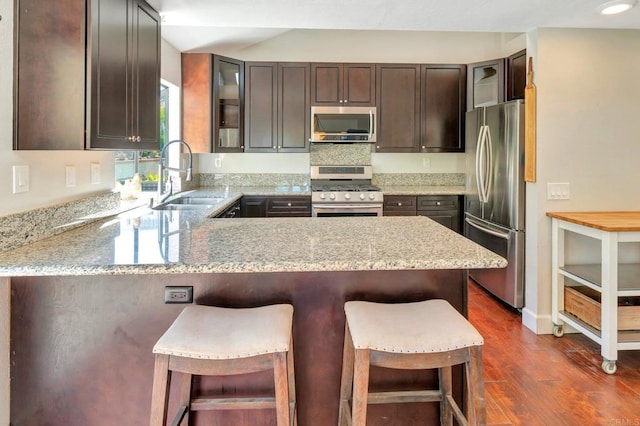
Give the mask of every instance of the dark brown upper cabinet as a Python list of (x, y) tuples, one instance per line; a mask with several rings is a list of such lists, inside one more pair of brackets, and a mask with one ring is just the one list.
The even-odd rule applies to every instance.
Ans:
[(181, 57), (182, 67), (182, 137), (191, 147), (193, 152), (201, 153), (222, 152), (244, 152), (244, 62), (235, 59), (203, 53), (183, 53)]
[(18, 0), (16, 4), (15, 99), (14, 148), (22, 150), (81, 150), (86, 148), (107, 149), (159, 149), (160, 20), (158, 13), (142, 0), (62, 0), (54, 2), (43, 2), (35, 0)]
[(350, 64), (328, 63), (312, 63), (311, 68), (311, 105), (374, 106), (376, 101), (376, 66), (372, 64)]
[(457, 65), (379, 64), (377, 68), (377, 141), (375, 148), (377, 152), (459, 152), (464, 150), (463, 131), (465, 103), (466, 65)]
[(379, 64), (376, 69), (377, 81), (376, 93), (377, 97), (377, 141), (375, 146), (376, 152), (415, 152), (419, 151), (420, 131), (420, 65), (410, 64)]
[(14, 102), (14, 149), (27, 150), (83, 150), (85, 146), (85, 33), (86, 0), (62, 0), (55, 2), (43, 2), (39, 0), (21, 0), (16, 2)]
[(308, 152), (309, 148), (310, 126), (310, 63), (280, 63), (246, 62), (245, 70), (245, 152)]
[(421, 70), (421, 127), (420, 152), (464, 152), (464, 123), (466, 88), (466, 65), (422, 65)]
[(524, 99), (524, 94), (526, 83), (526, 76), (527, 72), (526, 67), (526, 49), (515, 53), (512, 55), (506, 58), (507, 85), (506, 90), (506, 100), (508, 101), (518, 99)]
[(139, 0), (91, 0), (90, 26), (91, 38), (89, 46), (90, 70), (90, 124), (88, 148), (113, 149), (155, 150), (159, 148), (159, 96), (160, 74), (160, 16), (146, 2)]
[(468, 65), (467, 102), (467, 110), (471, 110), (479, 107), (494, 105), (505, 101), (505, 61), (503, 58), (494, 60), (475, 63)]
[(526, 83), (526, 50), (521, 50), (506, 58), (469, 64), (467, 78), (467, 111), (475, 108), (492, 105), (516, 99), (524, 99), (524, 90)]

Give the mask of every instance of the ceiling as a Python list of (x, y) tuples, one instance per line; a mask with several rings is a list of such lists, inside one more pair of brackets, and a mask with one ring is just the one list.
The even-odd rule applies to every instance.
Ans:
[(605, 16), (598, 14), (598, 6), (607, 0), (146, 0), (161, 14), (163, 21), (163, 37), (181, 51), (212, 51), (220, 45), (242, 48), (268, 39), (293, 29), (354, 30), (449, 31), (482, 32), (524, 32), (541, 27), (640, 29), (640, 5), (621, 15)]

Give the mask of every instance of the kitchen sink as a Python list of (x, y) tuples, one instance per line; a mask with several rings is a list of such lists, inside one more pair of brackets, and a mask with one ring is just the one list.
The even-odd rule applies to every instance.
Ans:
[(154, 207), (153, 206), (153, 210), (179, 210), (188, 211), (208, 209), (213, 209), (216, 205), (206, 204), (181, 204), (167, 203), (165, 204), (160, 204)]
[(211, 205), (219, 203), (225, 197), (182, 197), (169, 201), (168, 204), (183, 205)]

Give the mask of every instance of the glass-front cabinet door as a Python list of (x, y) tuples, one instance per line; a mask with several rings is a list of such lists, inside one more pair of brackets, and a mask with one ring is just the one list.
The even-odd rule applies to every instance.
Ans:
[(467, 110), (471, 110), (475, 108), (494, 105), (505, 101), (505, 80), (504, 76), (505, 64), (504, 58), (496, 60), (471, 64), (468, 65), (467, 105)]
[(242, 152), (244, 148), (243, 136), (244, 96), (244, 62), (233, 59), (214, 55), (213, 78), (213, 121), (214, 127), (213, 152)]

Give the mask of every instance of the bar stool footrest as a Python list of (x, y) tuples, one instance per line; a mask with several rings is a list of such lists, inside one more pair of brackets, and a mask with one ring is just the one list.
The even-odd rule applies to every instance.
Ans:
[(249, 398), (243, 397), (245, 398), (196, 398), (191, 401), (191, 411), (212, 410), (222, 410), (271, 409), (276, 407), (274, 397), (261, 397)]
[(442, 392), (438, 390), (417, 390), (413, 391), (397, 391), (375, 392), (369, 393), (367, 400), (368, 404), (404, 403), (417, 402), (433, 402), (442, 401)]

